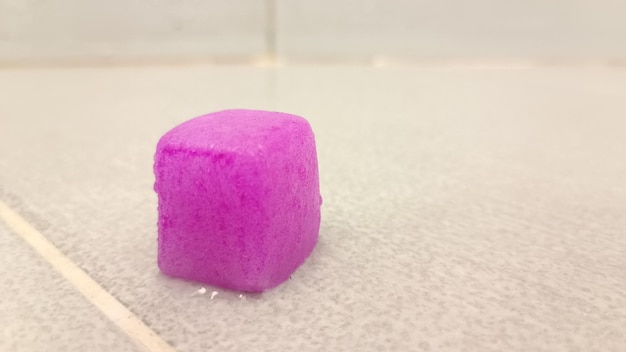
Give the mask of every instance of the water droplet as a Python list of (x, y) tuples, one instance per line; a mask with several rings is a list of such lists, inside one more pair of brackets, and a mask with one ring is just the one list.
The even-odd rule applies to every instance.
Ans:
[(192, 296), (201, 295), (205, 294), (207, 290), (206, 289), (205, 287), (202, 287), (196, 291), (192, 293)]

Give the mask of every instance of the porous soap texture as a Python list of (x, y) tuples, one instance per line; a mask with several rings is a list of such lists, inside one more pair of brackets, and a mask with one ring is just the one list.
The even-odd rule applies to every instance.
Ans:
[(158, 142), (154, 165), (155, 189), (158, 195), (158, 264), (162, 272), (168, 275), (202, 282), (230, 289), (258, 292), (274, 287), (286, 280), (302, 264), (312, 251), (318, 239), (321, 199), (319, 188), (318, 168), (314, 135), (308, 122), (303, 118), (285, 113), (250, 110), (227, 110), (194, 118), (167, 132)]

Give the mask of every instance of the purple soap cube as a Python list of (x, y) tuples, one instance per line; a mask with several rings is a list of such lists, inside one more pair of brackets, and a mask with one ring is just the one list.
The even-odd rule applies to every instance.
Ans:
[(319, 230), (321, 198), (319, 190), (318, 169), (314, 135), (308, 122), (301, 117), (284, 113), (249, 110), (228, 110), (197, 117), (170, 130), (158, 142), (154, 165), (155, 189), (158, 195), (158, 264), (162, 272), (169, 275), (203, 282), (225, 288), (248, 291), (262, 291), (282, 283), (306, 260), (316, 244)]

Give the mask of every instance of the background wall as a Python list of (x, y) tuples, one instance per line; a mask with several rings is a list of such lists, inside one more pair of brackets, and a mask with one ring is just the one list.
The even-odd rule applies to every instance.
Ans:
[(620, 62), (626, 58), (626, 0), (571, 0), (567, 1), (521, 0), (506, 1), (498, 0), (316, 0), (245, 0), (229, 1), (207, 0), (0, 0), (0, 62), (18, 63), (48, 61), (99, 61), (204, 59), (209, 60), (244, 60), (276, 57), (286, 60), (367, 60), (379, 58), (419, 60), (462, 59), (541, 59), (605, 60)]

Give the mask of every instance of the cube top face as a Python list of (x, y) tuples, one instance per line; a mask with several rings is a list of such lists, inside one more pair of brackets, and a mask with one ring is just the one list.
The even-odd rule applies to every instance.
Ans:
[(258, 154), (265, 147), (271, 147), (285, 137), (294, 134), (310, 132), (310, 127), (305, 119), (298, 116), (285, 113), (254, 110), (227, 110), (201, 116), (190, 120), (176, 127), (162, 137), (159, 143), (159, 148), (166, 148), (172, 150), (192, 149), (198, 152), (217, 152), (222, 151), (240, 154)]
[(163, 272), (170, 275), (204, 282), (227, 288), (249, 291), (261, 291), (282, 283), (306, 259), (316, 244), (319, 229), (321, 201), (314, 136), (308, 122), (300, 117), (288, 114), (249, 110), (229, 110), (195, 118), (176, 127), (164, 135), (158, 143), (154, 168), (156, 180), (155, 187), (159, 200), (159, 266)]

